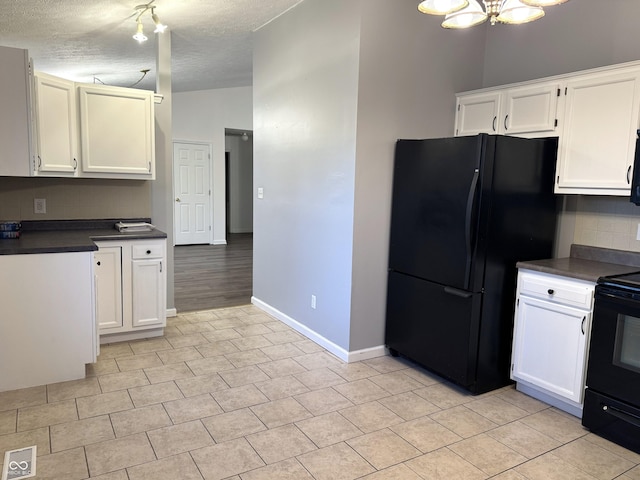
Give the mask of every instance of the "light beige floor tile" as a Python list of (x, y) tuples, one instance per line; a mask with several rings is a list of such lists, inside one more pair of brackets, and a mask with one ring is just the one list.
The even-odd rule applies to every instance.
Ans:
[(304, 339), (304, 337), (298, 333), (292, 330), (281, 331), (272, 333), (264, 334), (265, 338), (275, 345), (296, 342)]
[(170, 344), (176, 349), (187, 347), (200, 345), (210, 343), (203, 335), (199, 333), (195, 333), (195, 334), (172, 337), (167, 339)]
[(341, 414), (364, 432), (368, 433), (402, 423), (403, 419), (378, 402), (372, 402), (340, 410)]
[(612, 442), (599, 436), (589, 433), (583, 438), (588, 441), (597, 445), (623, 458), (636, 464), (640, 464), (640, 454), (634, 452)]
[(115, 358), (109, 358), (100, 360), (95, 363), (86, 365), (86, 377), (95, 377), (100, 375), (104, 375), (113, 373), (117, 373), (119, 370)]
[(229, 353), (237, 352), (240, 350), (229, 340), (221, 340), (223, 341), (212, 342), (214, 343), (201, 344), (196, 347), (197, 351), (201, 354), (201, 356), (206, 358), (220, 356)]
[(217, 330), (236, 327), (245, 325), (240, 318), (236, 317), (228, 317), (226, 318), (210, 320), (209, 323), (212, 326)]
[(352, 480), (363, 476), (373, 472), (375, 469), (350, 447), (344, 443), (334, 445), (299, 456), (298, 459), (313, 476), (317, 480)]
[(310, 353), (323, 352), (325, 348), (323, 348), (311, 340), (306, 339), (298, 342), (293, 342), (294, 345), (300, 349), (305, 353)]
[(429, 386), (434, 385), (439, 383), (443, 383), (443, 379), (435, 374), (419, 367), (415, 365), (410, 366), (413, 367), (402, 371), (407, 375), (416, 380), (425, 386)]
[(364, 379), (381, 374), (379, 372), (366, 364), (362, 362), (354, 362), (352, 363), (343, 363), (331, 367), (332, 372), (333, 371), (349, 382)]
[(17, 431), (17, 409), (15, 410), (0, 411), (0, 435), (4, 435), (14, 433)]
[(517, 421), (486, 432), (488, 435), (514, 450), (524, 456), (531, 458), (541, 455), (554, 449), (562, 444), (558, 441), (528, 426), (520, 421)]
[(146, 340), (142, 340), (133, 342), (129, 342), (131, 348), (136, 355), (160, 351), (163, 350), (171, 349), (174, 347), (165, 339), (160, 337)]
[(202, 334), (208, 341), (213, 343), (221, 341), (229, 340), (235, 338), (240, 338), (240, 334), (233, 329), (225, 329), (221, 330), (217, 330), (202, 332)]
[(430, 402), (412, 392), (408, 392), (380, 399), (379, 402), (401, 417), (405, 420), (412, 420), (439, 411), (440, 409)]
[(90, 478), (97, 480), (129, 480), (129, 478), (125, 469), (109, 473), (102, 475), (97, 476), (93, 476)]
[(320, 448), (321, 448), (348, 440), (363, 434), (363, 432), (336, 411), (297, 422), (296, 426), (310, 439)]
[(378, 470), (383, 469), (419, 456), (423, 453), (421, 452), (389, 429), (385, 429), (351, 439), (345, 442), (350, 446)]
[(535, 458), (515, 468), (515, 471), (523, 475), (529, 480), (594, 480), (595, 478), (559, 458), (552, 453), (548, 453)]
[(220, 480), (258, 468), (265, 465), (263, 461), (245, 439), (241, 438), (192, 451), (191, 455), (203, 476), (207, 480)]
[(425, 479), (434, 480), (448, 480), (452, 479), (461, 480), (479, 480), (487, 478), (487, 475), (477, 468), (446, 448), (442, 448), (406, 462), (406, 465)]
[(245, 437), (254, 449), (267, 464), (271, 464), (315, 450), (316, 446), (294, 425), (286, 425), (284, 426), (249, 435)]
[(423, 480), (416, 473), (411, 470), (404, 464), (400, 464), (378, 472), (373, 473), (362, 478), (362, 480)]
[(186, 452), (215, 444), (213, 440), (204, 426), (198, 419), (187, 423), (165, 427), (147, 432), (147, 434), (157, 457), (162, 458)]
[(209, 393), (230, 388), (218, 374), (214, 373), (215, 374), (198, 376), (189, 378), (176, 380), (175, 382), (185, 397), (197, 396), (205, 393)]
[[(50, 445), (49, 427), (44, 427), (33, 430), (5, 435), (0, 436), (0, 452), (28, 447), (35, 445), (37, 446), (37, 455), (39, 456), (48, 454), (51, 452)], [(3, 462), (4, 458), (4, 452), (0, 455), (0, 462)]]
[(294, 377), (304, 384), (307, 387), (311, 390), (315, 390), (325, 388), (336, 385), (345, 383), (345, 380), (339, 375), (327, 368), (321, 368), (294, 375)]
[(259, 404), (268, 402), (269, 400), (253, 385), (246, 385), (244, 386), (217, 391), (212, 393), (214, 398), (222, 408), (226, 412)]
[(37, 479), (42, 479), (55, 480), (59, 479), (70, 480), (79, 480), (88, 478), (88, 470), (83, 447), (70, 450), (45, 456), (38, 458), (36, 465)]
[(270, 361), (270, 358), (265, 355), (261, 350), (257, 349), (249, 350), (230, 353), (223, 356), (237, 368), (245, 367), (250, 365), (254, 365)]
[(285, 358), (260, 364), (259, 368), (271, 378), (276, 378), (286, 376), (293, 375), (307, 371), (306, 369), (294, 360), (290, 358)]
[(640, 466), (638, 466), (626, 472), (624, 476), (624, 480), (640, 480)]
[(535, 413), (549, 408), (549, 405), (541, 401), (515, 390), (515, 388), (510, 388), (504, 390), (497, 394), (497, 396), (518, 407), (530, 413)]
[(134, 353), (129, 344), (130, 343), (122, 342), (120, 343), (106, 344), (100, 346), (100, 354), (97, 360), (101, 361), (107, 359), (112, 359), (118, 357), (123, 357), (129, 355), (133, 355)]
[(292, 396), (308, 392), (310, 390), (293, 376), (285, 376), (256, 383), (255, 386), (265, 395), (271, 400), (275, 400)]
[(300, 394), (295, 397), (305, 408), (315, 415), (321, 415), (330, 412), (343, 409), (354, 406), (352, 402), (332, 388), (331, 387)]
[(131, 388), (128, 390), (132, 400), (136, 408), (153, 404), (161, 403), (184, 398), (181, 392), (178, 388), (175, 382), (166, 382), (139, 387)]
[(394, 395), (411, 391), (423, 387), (421, 383), (405, 374), (405, 370), (401, 371), (397, 371), (370, 377), (371, 381), (391, 394)]
[(442, 383), (438, 383), (424, 388), (413, 391), (418, 395), (442, 409), (446, 409), (466, 403), (473, 400), (471, 394), (461, 389), (450, 384)]
[(224, 356), (216, 356), (200, 359), (187, 361), (186, 363), (195, 375), (199, 376), (202, 375), (211, 375), (223, 371), (235, 368)]
[(511, 470), (504, 472), (494, 477), (492, 477), (492, 480), (527, 480), (527, 478), (514, 470)]
[(472, 401), (465, 404), (466, 407), (487, 418), (498, 425), (503, 425), (512, 422), (529, 415), (528, 412), (510, 403), (498, 396), (494, 395), (485, 397), (481, 399)]
[(173, 424), (162, 405), (151, 405), (121, 412), (111, 414), (110, 416), (114, 431), (117, 437), (122, 437), (170, 425)]
[(421, 451), (427, 453), (462, 440), (462, 438), (450, 430), (428, 417), (424, 417), (413, 420), (390, 427), (392, 430)]
[(267, 355), (271, 360), (276, 360), (298, 356), (302, 355), (305, 353), (294, 345), (290, 343), (284, 344), (276, 344), (272, 346), (261, 348), (261, 351)]
[(636, 466), (635, 463), (627, 460), (601, 447), (582, 438), (580, 438), (557, 449), (553, 452), (555, 456), (601, 480), (608, 480), (617, 476)]
[(430, 415), (430, 418), (436, 421), (463, 438), (467, 438), (492, 429), (498, 425), (462, 405), (445, 410), (440, 411)]
[(269, 328), (262, 324), (257, 323), (257, 324), (244, 325), (233, 328), (241, 337), (248, 338), (252, 336), (267, 334), (273, 332)]
[(123, 390), (86, 397), (76, 399), (79, 417), (80, 419), (102, 415), (135, 408), (128, 393), (126, 390)]
[(22, 389), (2, 392), (0, 392), (0, 411), (12, 410), (20, 408), (35, 406), (47, 403), (46, 386), (39, 386)]
[(388, 373), (399, 370), (406, 369), (407, 367), (407, 361), (400, 358), (395, 358), (391, 356), (387, 355), (363, 361), (364, 363), (373, 368), (380, 373)]
[(176, 325), (177, 329), (184, 335), (190, 335), (198, 333), (204, 334), (215, 331), (213, 326), (206, 322), (200, 322), (196, 323), (192, 323), (179, 325)]
[(272, 428), (306, 419), (313, 416), (309, 411), (293, 398), (287, 398), (252, 406), (251, 409), (254, 413), (268, 428)]
[(81, 397), (95, 395), (102, 393), (98, 381), (94, 376), (93, 378), (88, 378), (70, 381), (47, 385), (47, 398), (49, 403), (59, 402), (59, 401)]
[[(229, 340), (240, 350), (243, 351), (262, 348), (274, 345), (262, 335), (254, 335), (256, 336), (243, 337), (236, 339)], [(270, 332), (270, 331), (267, 327), (263, 327), (266, 329)]]
[(149, 384), (149, 381), (143, 370), (135, 370), (131, 371), (102, 375), (97, 377), (103, 393), (106, 393), (119, 390), (125, 390), (132, 387), (135, 387)]
[(111, 422), (108, 415), (102, 415), (81, 420), (55, 425), (50, 427), (50, 432), (51, 450), (53, 453), (78, 447), (113, 439), (114, 433)]
[(579, 419), (563, 414), (557, 412), (552, 409), (547, 409), (524, 418), (519, 421), (562, 443), (566, 443), (576, 439), (589, 433), (581, 424)]
[(211, 417), (202, 419), (202, 422), (217, 444), (223, 442), (255, 433), (266, 430), (264, 425), (249, 408), (245, 408), (227, 413), (221, 414)]
[(156, 367), (146, 368), (145, 367), (144, 372), (152, 384), (161, 383), (174, 380), (193, 377), (194, 375), (190, 368), (183, 362), (179, 363), (175, 363)]
[(129, 480), (200, 480), (203, 478), (193, 460), (187, 452), (183, 454), (169, 457), (163, 459), (132, 467), (127, 469)]
[(219, 374), (230, 387), (237, 387), (267, 380), (271, 378), (265, 374), (261, 369), (254, 365), (245, 367), (221, 372)]
[(271, 321), (264, 323), (263, 324), (275, 332), (284, 331), (294, 331), (292, 328), (280, 321), (274, 320), (276, 321)]
[(71, 399), (59, 402), (36, 406), (22, 408), (18, 409), (18, 420), (17, 427), (18, 431), (32, 430), (40, 427), (73, 421), (78, 419), (78, 417), (75, 400)]
[(294, 357), (295, 361), (308, 370), (312, 370), (322, 368), (330, 368), (341, 364), (341, 361), (332, 355), (324, 351), (319, 351), (321, 352), (309, 353), (300, 356)]
[(171, 401), (164, 403), (164, 407), (169, 415), (174, 424), (184, 423), (189, 421), (209, 417), (224, 412), (210, 394), (203, 394), (197, 396)]
[(150, 354), (135, 355), (117, 358), (115, 359), (119, 369), (122, 372), (134, 370), (140, 370), (145, 368), (163, 365), (159, 357), (154, 353), (148, 353)]
[(86, 456), (90, 474), (92, 477), (98, 475), (149, 462), (156, 459), (153, 450), (145, 433), (138, 434), (94, 444), (85, 447)]
[(165, 326), (163, 331), (164, 337), (168, 340), (172, 337), (178, 336), (182, 336), (182, 333), (178, 330), (176, 326)]
[(494, 439), (485, 434), (481, 434), (454, 444), (449, 446), (448, 448), (470, 463), (477, 467), (488, 475), (495, 475), (507, 470), (527, 461), (528, 458), (520, 454)]
[(246, 473), (242, 474), (241, 479), (244, 480), (313, 480), (313, 478), (301, 464), (296, 459), (289, 459), (281, 462), (256, 469)]
[(389, 393), (374, 383), (369, 379), (364, 379), (339, 385), (335, 385), (333, 388), (355, 404), (362, 404), (383, 398), (389, 396)]

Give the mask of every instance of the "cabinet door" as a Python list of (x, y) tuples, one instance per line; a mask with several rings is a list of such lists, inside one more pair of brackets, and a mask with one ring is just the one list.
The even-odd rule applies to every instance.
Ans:
[(501, 96), (500, 91), (459, 96), (457, 101), (456, 122), (456, 136), (470, 136), (482, 133), (497, 133)]
[(592, 74), (578, 77), (567, 82), (563, 134), (560, 141), (557, 174), (556, 193), (600, 194), (607, 195), (629, 195), (636, 135), (640, 110), (640, 75), (638, 69), (632, 69), (624, 72)]
[(97, 322), (100, 333), (108, 333), (108, 329), (119, 328), (123, 326), (122, 289), (122, 250), (120, 246), (111, 246), (109, 247), (99, 247), (98, 251), (94, 252), (96, 287), (96, 302)]
[(507, 90), (505, 94), (504, 105), (499, 127), (500, 132), (511, 135), (518, 134), (537, 134), (528, 136), (550, 136), (555, 134), (557, 127), (556, 115), (560, 88), (559, 83), (553, 83), (512, 88)]
[(83, 85), (79, 86), (82, 163), (83, 176), (103, 178), (129, 178), (152, 179), (155, 173), (155, 140), (153, 92), (133, 89)]
[(77, 171), (78, 161), (77, 112), (75, 87), (74, 82), (40, 73), (36, 73), (35, 78), (35, 92), (36, 156), (34, 170), (34, 174), (49, 173), (74, 176)]
[(132, 325), (134, 328), (150, 325), (164, 326), (166, 319), (165, 294), (165, 285), (163, 265), (162, 259), (157, 258), (141, 260), (133, 260), (131, 264), (132, 266)]
[(584, 377), (586, 366), (586, 349), (590, 320), (590, 312), (554, 303), (520, 295), (517, 310), (514, 334), (514, 343), (512, 365), (512, 378), (530, 383), (562, 397), (581, 403), (584, 389)]
[(0, 97), (0, 176), (20, 176), (27, 177), (30, 173), (30, 144), (31, 140), (30, 129), (30, 89), (31, 80), (29, 72), (28, 50), (6, 47), (0, 47)]

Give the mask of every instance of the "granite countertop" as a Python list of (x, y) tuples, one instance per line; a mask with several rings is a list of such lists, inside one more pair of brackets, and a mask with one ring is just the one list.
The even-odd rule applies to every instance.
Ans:
[(0, 255), (51, 253), (91, 251), (97, 250), (96, 241), (117, 240), (153, 239), (167, 237), (166, 233), (156, 229), (145, 232), (119, 232), (115, 227), (115, 223), (120, 221), (129, 222), (146, 222), (151, 223), (149, 218), (130, 219), (71, 220), (53, 221), (23, 221), (20, 239), (0, 239)]
[(640, 271), (640, 252), (634, 252), (573, 244), (570, 249), (570, 257), (517, 262), (516, 267), (520, 269), (525, 269), (589, 281), (594, 283), (602, 276), (615, 275)]

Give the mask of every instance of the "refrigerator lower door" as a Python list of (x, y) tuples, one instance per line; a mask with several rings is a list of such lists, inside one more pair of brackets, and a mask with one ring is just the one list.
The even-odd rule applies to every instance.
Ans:
[(390, 272), (389, 276), (385, 343), (392, 353), (399, 353), (432, 371), (475, 393), (478, 334), (482, 295), (444, 286), (396, 272)]

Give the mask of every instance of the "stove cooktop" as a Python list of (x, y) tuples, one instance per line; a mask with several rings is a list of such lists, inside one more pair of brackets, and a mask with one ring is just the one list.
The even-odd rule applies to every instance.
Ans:
[(621, 287), (630, 289), (634, 289), (640, 291), (640, 272), (633, 272), (631, 273), (608, 276), (604, 277), (600, 277), (597, 282), (598, 285), (602, 285), (616, 287)]

